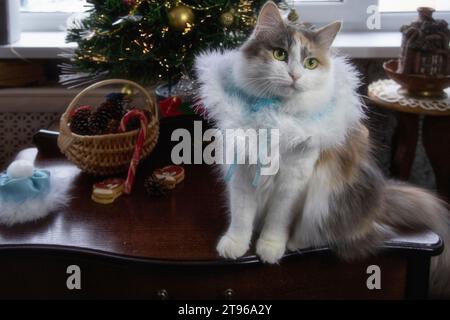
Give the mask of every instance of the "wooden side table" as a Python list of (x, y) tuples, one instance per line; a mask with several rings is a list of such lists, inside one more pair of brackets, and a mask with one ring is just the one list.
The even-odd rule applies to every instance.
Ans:
[(422, 135), (423, 144), (435, 174), (437, 189), (440, 194), (448, 201), (450, 200), (450, 89), (446, 91), (448, 97), (440, 100), (434, 99), (422, 99), (403, 96), (397, 92), (400, 86), (391, 80), (380, 80), (373, 83), (369, 86), (368, 93), (370, 99), (374, 106), (392, 110), (396, 112), (398, 123), (393, 139), (393, 150), (391, 162), (391, 172), (393, 176), (406, 181), (410, 175), (413, 162), (419, 137), (419, 129), (420, 117), (424, 116)]
[[(61, 176), (71, 182), (70, 203), (42, 220), (12, 227), (0, 226), (0, 299), (217, 299), (404, 299), (421, 299), (427, 297), (430, 261), (432, 257), (442, 252), (443, 244), (437, 235), (431, 233), (419, 234), (404, 234), (383, 244), (379, 255), (348, 263), (337, 260), (329, 248), (305, 248), (299, 253), (288, 253), (279, 266), (264, 265), (256, 258), (253, 247), (246, 256), (236, 261), (227, 261), (217, 256), (215, 245), (227, 226), (224, 187), (217, 179), (214, 168), (206, 165), (185, 165), (186, 179), (164, 198), (147, 198), (142, 182), (154, 169), (170, 163), (170, 153), (176, 142), (170, 141), (173, 130), (181, 128), (194, 132), (194, 119), (181, 117), (161, 120), (161, 132), (159, 143), (152, 154), (141, 164), (132, 195), (120, 197), (113, 205), (100, 205), (90, 200), (92, 184), (99, 180), (82, 173), (61, 155), (56, 146), (57, 133), (41, 132), (34, 138), (38, 149), (28, 149), (21, 152), (16, 158), (35, 161), (37, 167), (48, 169), (54, 177)], [(372, 265), (380, 266), (382, 286), (380, 290), (370, 290), (367, 286), (367, 268)], [(81, 269), (81, 290), (69, 290), (66, 283), (68, 277), (67, 268), (74, 265)]]

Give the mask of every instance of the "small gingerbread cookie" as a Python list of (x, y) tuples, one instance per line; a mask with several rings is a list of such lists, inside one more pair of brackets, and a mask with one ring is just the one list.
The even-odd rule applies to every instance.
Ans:
[(116, 179), (108, 179), (104, 181), (94, 184), (91, 198), (94, 201), (101, 204), (110, 204), (114, 202), (118, 198), (122, 195), (124, 189), (124, 185), (125, 181), (124, 179), (114, 178)]
[(174, 165), (170, 165), (170, 166), (163, 167), (165, 168), (155, 170), (153, 174), (157, 177), (159, 178), (163, 178), (171, 180), (170, 178), (176, 179), (175, 180), (175, 184), (179, 184), (180, 183), (184, 180), (185, 176), (185, 172), (183, 167)]
[(175, 178), (171, 176), (156, 176), (155, 174), (155, 177), (161, 180), (163, 185), (166, 190), (172, 190), (176, 188), (177, 182)]

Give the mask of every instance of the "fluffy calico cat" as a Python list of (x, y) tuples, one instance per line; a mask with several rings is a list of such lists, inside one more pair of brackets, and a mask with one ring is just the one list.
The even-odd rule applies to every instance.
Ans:
[[(257, 187), (251, 185), (256, 170), (255, 165), (237, 165), (234, 173), (227, 184), (231, 217), (229, 228), (218, 243), (217, 250), (222, 257), (234, 259), (243, 256), (249, 248), (254, 229), (260, 225), (260, 232), (255, 251), (263, 262), (278, 263), (285, 251), (314, 246), (329, 245), (344, 259), (360, 258), (372, 253), (398, 229), (430, 229), (436, 232), (449, 244), (450, 223), (445, 205), (428, 192), (402, 183), (385, 179), (372, 160), (368, 131), (363, 125), (364, 115), (362, 103), (356, 92), (359, 84), (357, 71), (343, 59), (333, 54), (330, 48), (341, 26), (339, 21), (318, 29), (313, 29), (291, 24), (283, 19), (276, 5), (269, 1), (263, 8), (252, 36), (239, 50), (204, 53), (196, 59), (196, 69), (200, 87), (200, 97), (209, 115), (220, 129), (279, 128), (279, 170), (276, 175), (263, 177)], [(444, 296), (450, 293), (450, 257), (448, 249), (441, 256), (433, 260), (431, 283), (434, 294)], [(260, 105), (257, 111), (250, 111), (251, 103)], [(223, 166), (224, 175), (229, 167)]]

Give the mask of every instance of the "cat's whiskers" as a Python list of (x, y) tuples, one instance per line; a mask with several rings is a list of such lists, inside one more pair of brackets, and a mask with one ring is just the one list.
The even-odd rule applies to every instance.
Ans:
[[(265, 96), (270, 93), (273, 93), (273, 84), (271, 81), (263, 80), (261, 84), (261, 79), (253, 79), (255, 80), (247, 81), (244, 85), (246, 89), (249, 89), (255, 91), (256, 95), (259, 96)], [(251, 84), (258, 84), (258, 88), (253, 88), (255, 87)]]
[(276, 76), (271, 76), (269, 77), (265, 77), (264, 79), (258, 78), (250, 78), (252, 77), (247, 78), (244, 84), (243, 85), (248, 89), (257, 90), (261, 90), (261, 88), (256, 88), (254, 87), (259, 87), (261, 85), (267, 86), (271, 86), (272, 95), (276, 90), (277, 87), (291, 87), (295, 88), (295, 82), (289, 81), (287, 81), (284, 77)]

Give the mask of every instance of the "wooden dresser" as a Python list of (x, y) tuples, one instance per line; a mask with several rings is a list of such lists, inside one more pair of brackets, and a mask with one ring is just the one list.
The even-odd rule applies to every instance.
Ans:
[[(240, 261), (226, 261), (217, 256), (215, 246), (227, 223), (223, 187), (215, 177), (214, 170), (207, 165), (186, 165), (186, 180), (175, 190), (164, 198), (147, 198), (144, 193), (143, 180), (154, 168), (170, 164), (170, 151), (174, 143), (169, 141), (173, 129), (183, 127), (193, 131), (193, 117), (162, 120), (160, 143), (154, 152), (141, 166), (133, 195), (121, 198), (114, 205), (99, 205), (90, 200), (92, 184), (98, 180), (84, 174), (61, 156), (56, 148), (56, 134), (42, 131), (35, 138), (38, 149), (26, 149), (17, 158), (36, 159), (36, 166), (64, 175), (72, 186), (70, 193), (72, 199), (67, 207), (38, 222), (9, 228), (0, 225), (0, 299), (25, 298), (84, 298), (193, 299), (380, 299), (425, 298), (427, 293), (429, 263), (432, 256), (440, 253), (442, 246), (440, 239), (434, 234), (419, 235), (386, 243), (380, 254), (365, 261), (346, 263), (337, 260), (328, 248), (306, 249), (299, 253), (288, 254), (278, 266), (263, 265), (251, 252)], [(65, 284), (68, 278), (67, 267), (77, 265), (81, 271), (81, 290), (69, 290)], [(369, 276), (366, 269), (372, 265), (380, 266), (381, 273), (381, 290), (369, 290), (366, 283)]]

